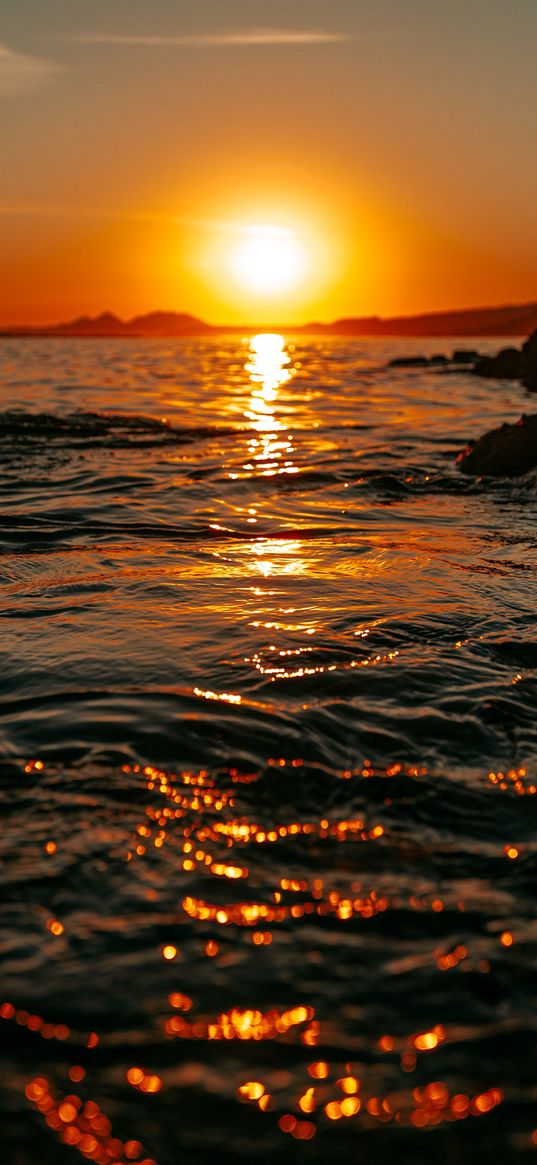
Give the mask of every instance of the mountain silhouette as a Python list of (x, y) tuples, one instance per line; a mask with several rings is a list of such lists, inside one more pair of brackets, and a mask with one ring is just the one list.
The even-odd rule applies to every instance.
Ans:
[(528, 304), (477, 308), (386, 318), (376, 316), (343, 318), (330, 323), (313, 322), (303, 325), (273, 325), (269, 327), (257, 325), (212, 325), (187, 312), (155, 311), (124, 320), (112, 312), (106, 311), (94, 317), (84, 315), (72, 320), (48, 325), (16, 325), (0, 328), (0, 337), (93, 337), (97, 338), (146, 337), (164, 338), (272, 331), (297, 334), (323, 334), (369, 336), (447, 337), (452, 336), (524, 336), (537, 329), (537, 302)]

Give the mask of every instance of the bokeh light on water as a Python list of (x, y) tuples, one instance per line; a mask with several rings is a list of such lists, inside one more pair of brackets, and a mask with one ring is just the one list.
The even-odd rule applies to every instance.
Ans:
[(3, 633), (2, 894), (0, 1030), (7, 1086), (2, 1112), (7, 1158), (23, 1165), (85, 1159), (107, 1165), (224, 1161), (326, 1161), (338, 1153), (376, 1165), (388, 1161), (485, 1162), (496, 1152), (521, 1162), (534, 1148), (535, 807), (534, 567), (537, 541), (531, 481), (485, 485), (457, 475), (454, 455), (468, 436), (527, 408), (522, 389), (423, 372), (386, 371), (389, 345), (262, 336), (243, 341), (5, 344), (1, 391)]

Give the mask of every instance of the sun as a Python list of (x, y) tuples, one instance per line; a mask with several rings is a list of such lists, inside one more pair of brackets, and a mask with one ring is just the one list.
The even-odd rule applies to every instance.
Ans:
[(235, 281), (254, 294), (269, 297), (289, 292), (302, 281), (306, 274), (308, 265), (306, 251), (292, 230), (281, 226), (268, 225), (248, 226), (243, 229), (241, 241), (233, 248), (228, 258), (228, 267)]

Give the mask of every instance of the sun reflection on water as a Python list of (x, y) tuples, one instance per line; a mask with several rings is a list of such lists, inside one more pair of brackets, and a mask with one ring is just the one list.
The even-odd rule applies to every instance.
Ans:
[(265, 579), (275, 575), (299, 575), (307, 572), (307, 561), (299, 555), (302, 548), (301, 540), (296, 539), (262, 539), (251, 547), (254, 557), (249, 564), (253, 571), (258, 571)]
[(286, 351), (284, 337), (275, 333), (258, 334), (250, 339), (250, 358), (245, 367), (250, 376), (251, 383), (260, 387), (252, 391), (252, 399), (267, 402), (274, 402), (277, 398), (277, 389), (290, 380), (292, 376), (292, 370), (288, 367), (291, 362), (290, 357)]
[[(260, 333), (249, 340), (245, 370), (248, 375), (250, 393), (243, 414), (249, 429), (246, 458), (241, 465), (241, 473), (230, 472), (231, 479), (240, 476), (265, 478), (283, 474), (295, 474), (299, 471), (293, 459), (295, 452), (294, 438), (289, 429), (289, 418), (285, 416), (286, 400), (281, 398), (281, 389), (291, 381), (296, 372), (283, 336), (276, 333)], [(294, 575), (306, 573), (307, 563), (301, 555), (302, 542), (295, 538), (272, 538), (260, 537), (252, 543), (246, 543), (249, 573), (260, 574), (266, 578), (275, 575)], [(246, 521), (253, 526), (258, 523), (258, 507), (248, 507)]]
[(248, 459), (242, 468), (268, 477), (278, 473), (294, 473), (298, 471), (292, 460), (294, 448), (292, 435), (288, 431), (287, 422), (279, 417), (276, 412), (279, 390), (292, 379), (294, 373), (283, 335), (275, 334), (258, 334), (251, 338), (248, 358), (245, 369), (249, 376), (251, 387), (250, 397), (244, 415), (251, 427), (257, 433), (248, 441)]

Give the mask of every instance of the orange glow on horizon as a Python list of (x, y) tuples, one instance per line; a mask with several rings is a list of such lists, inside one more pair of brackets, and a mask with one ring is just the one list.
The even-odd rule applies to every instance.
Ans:
[[(528, 147), (528, 120), (512, 111), (532, 109), (536, 6), (526, 2), (519, 20), (506, 3), (487, 27), (488, 62), (476, 62), (474, 49), (484, 35), (480, 5), (447, 5), (440, 20), (419, 0), (410, 3), (428, 14), (394, 35), (391, 16), (371, 6), (345, 4), (339, 17), (327, 7), (322, 30), (304, 31), (305, 5), (298, 30), (283, 32), (256, 29), (251, 5), (242, 4), (246, 29), (237, 14), (210, 0), (191, 16), (200, 33), (188, 34), (178, 12), (169, 11), (168, 32), (145, 1), (126, 7), (122, 33), (70, 36), (59, 15), (40, 47), (42, 4), (8, 5), (1, 43), (7, 120), (3, 154), (4, 192), (0, 200), (1, 324), (45, 324), (110, 310), (125, 319), (154, 310), (185, 311), (217, 325), (282, 326), (353, 316), (386, 316), (534, 301), (537, 240), (530, 191), (535, 184), (536, 163)], [(283, 279), (282, 268), (259, 288), (248, 260), (240, 282), (230, 269), (230, 257), (259, 223), (292, 232), (307, 261), (307, 277)], [(57, 10), (70, 11), (66, 0), (58, 0)]]
[[(217, 198), (207, 198), (204, 176), (199, 176), (198, 213), (178, 214), (169, 193), (165, 201), (152, 190), (141, 209), (110, 210), (106, 207), (80, 213), (38, 211), (22, 217), (26, 230), (15, 251), (7, 234), (3, 257), (6, 276), (4, 301), (0, 292), (0, 327), (19, 324), (44, 325), (110, 310), (124, 319), (156, 310), (185, 311), (211, 324), (258, 328), (276, 325), (287, 328), (319, 320), (325, 322), (348, 316), (402, 315), (532, 299), (531, 287), (509, 290), (513, 273), (479, 247), (475, 240), (452, 238), (437, 224), (408, 211), (380, 191), (364, 187), (356, 200), (337, 187), (336, 176), (327, 174), (313, 202), (305, 180), (298, 179), (296, 200), (286, 199), (285, 187), (262, 199), (254, 189), (250, 202), (236, 203), (243, 176), (238, 171), (231, 192), (219, 191)], [(460, 271), (472, 270), (474, 284), (461, 297)], [(0, 215), (0, 232), (10, 223)]]
[(245, 200), (237, 203), (236, 189), (215, 202), (202, 200), (202, 217), (189, 228), (178, 229), (178, 249), (174, 250), (168, 245), (152, 256), (153, 277), (169, 288), (159, 296), (162, 303), (177, 304), (178, 282), (191, 286), (186, 302), (198, 303), (193, 310), (211, 322), (257, 326), (305, 322), (314, 315), (326, 316), (335, 290), (349, 274), (349, 246), (345, 247), (344, 231), (327, 209), (299, 196), (296, 201), (286, 198), (284, 190), (262, 199), (253, 195), (250, 204)]

